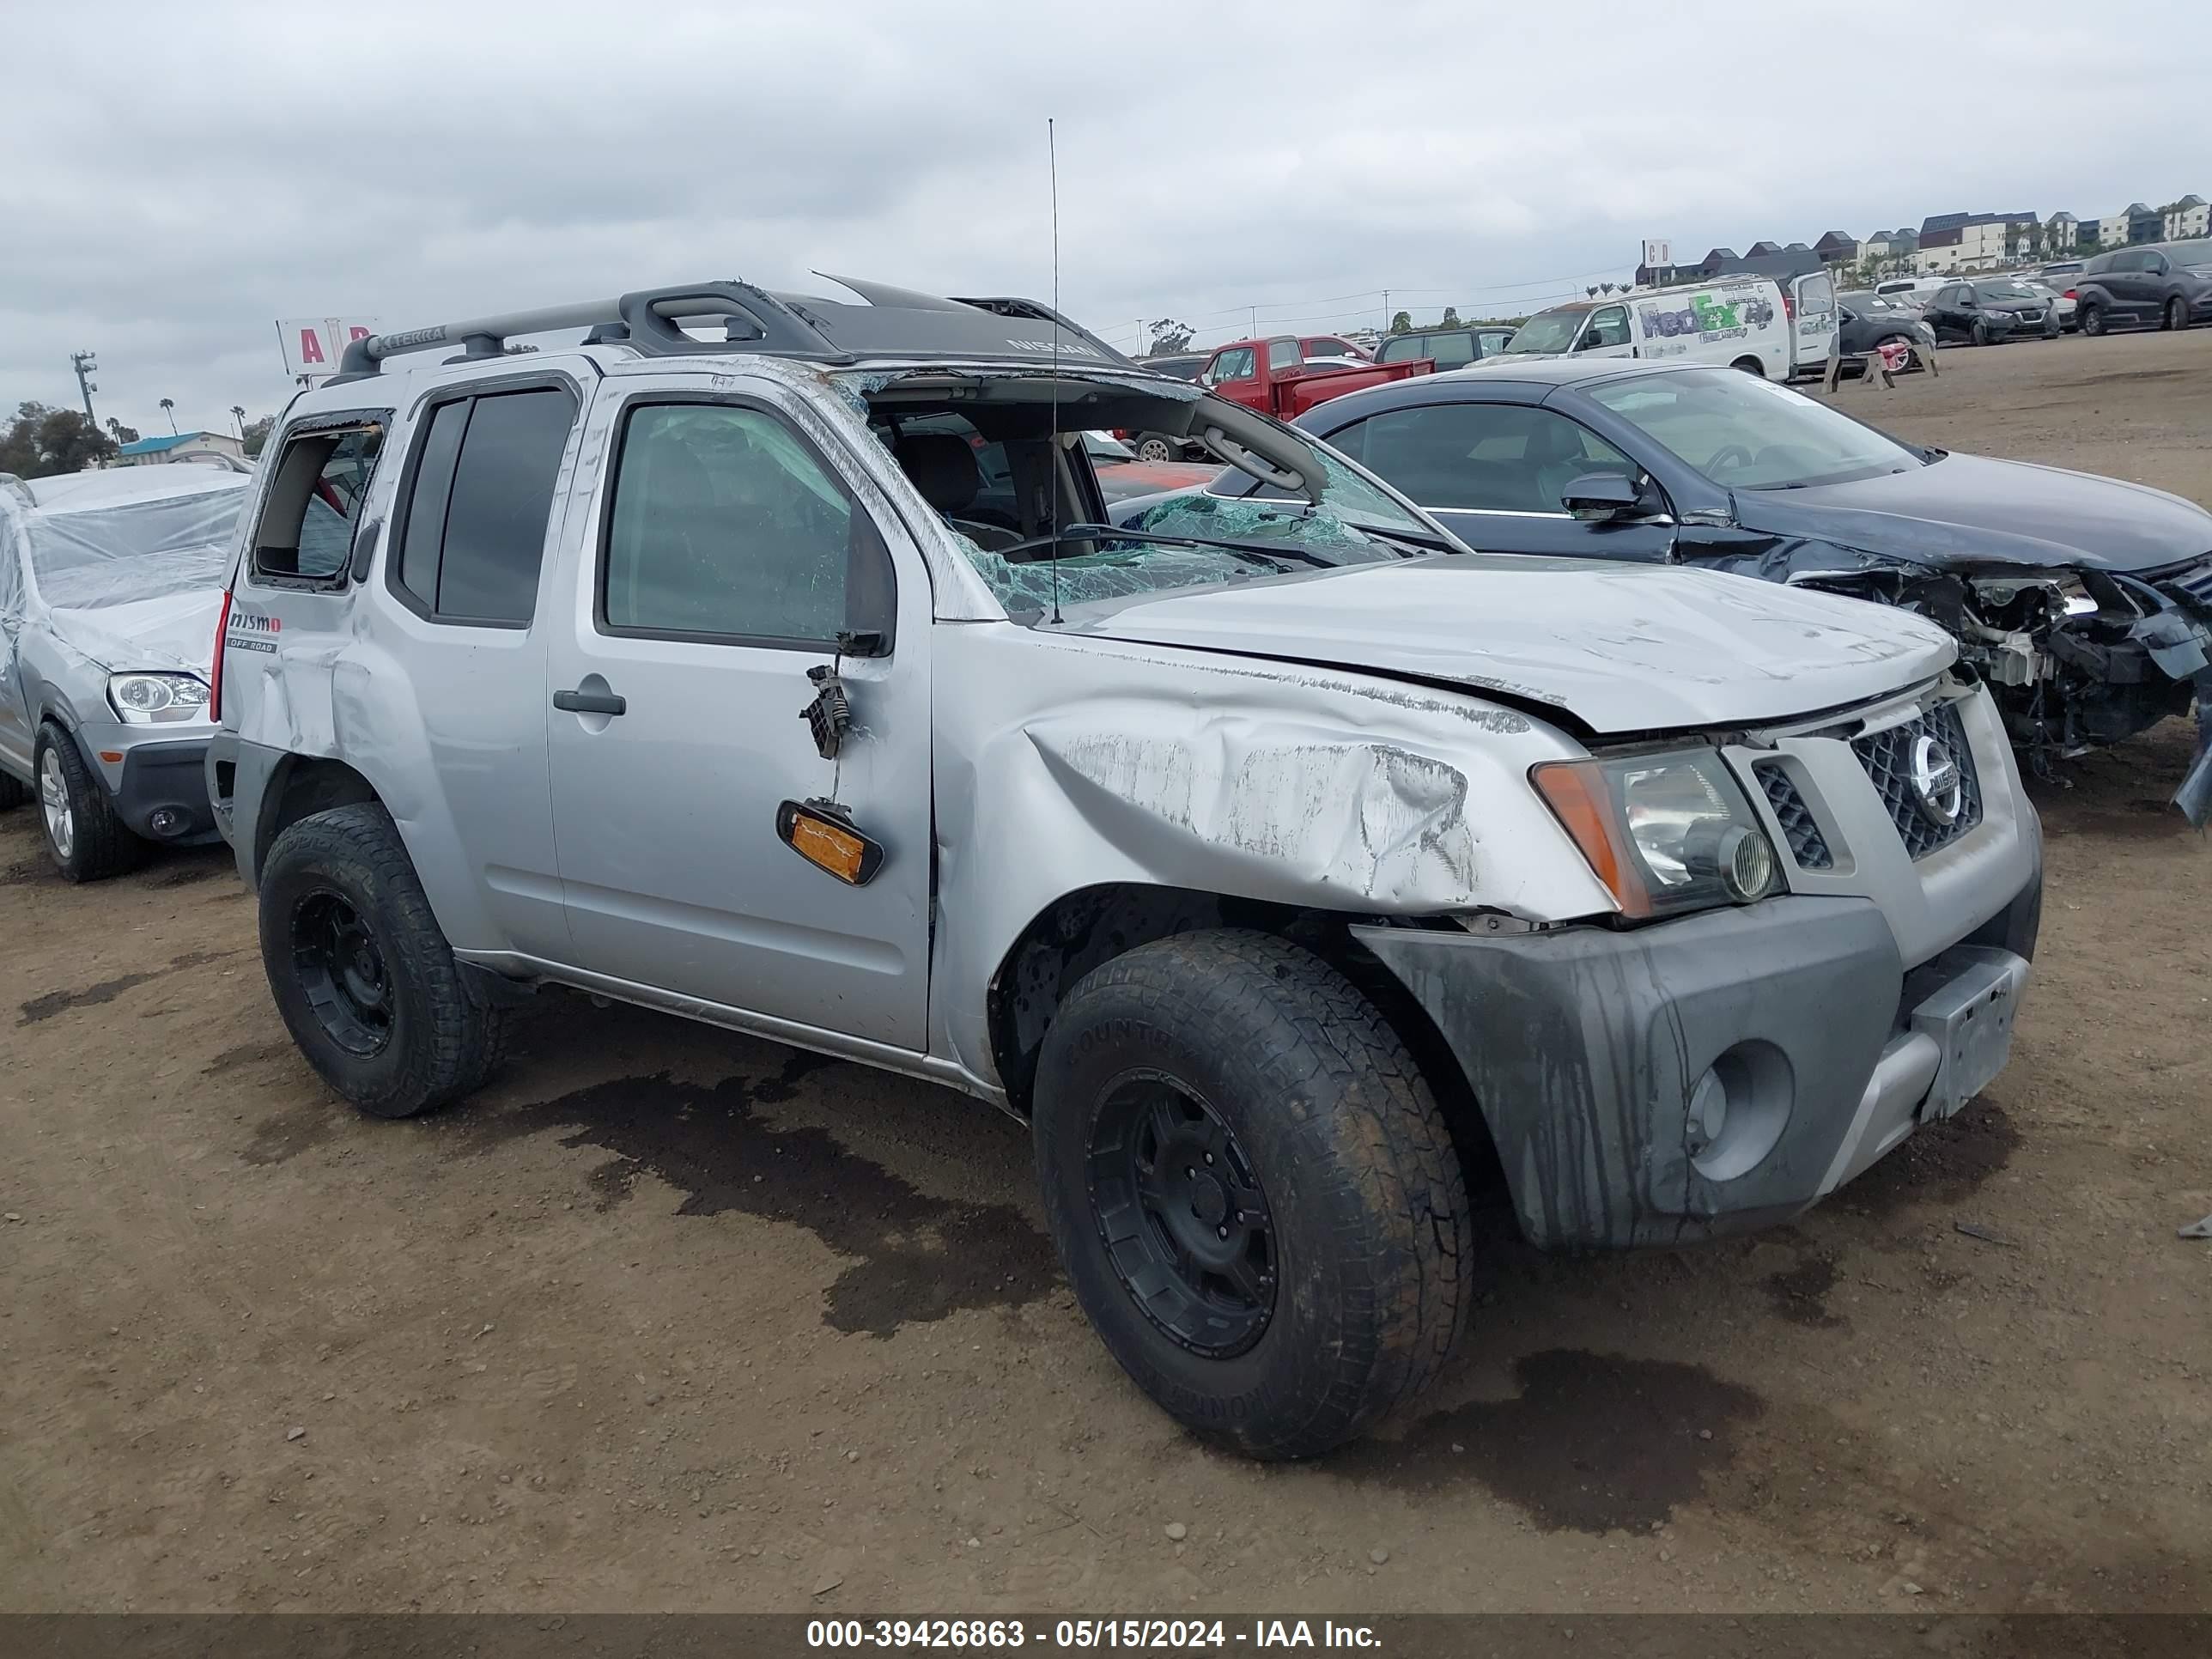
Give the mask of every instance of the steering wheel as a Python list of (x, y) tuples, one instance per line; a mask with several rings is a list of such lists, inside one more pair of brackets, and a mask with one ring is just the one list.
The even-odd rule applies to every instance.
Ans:
[(1753, 465), (1754, 458), (1747, 447), (1738, 442), (1723, 447), (1708, 458), (1707, 467), (1717, 470), (1724, 468), (1732, 470)]

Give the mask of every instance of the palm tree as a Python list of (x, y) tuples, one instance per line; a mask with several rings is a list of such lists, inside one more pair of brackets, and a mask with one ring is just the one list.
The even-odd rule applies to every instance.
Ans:
[(168, 418), (173, 435), (179, 435), (174, 419), (173, 411), (175, 407), (173, 398), (164, 398), (159, 400), (159, 406)]
[(234, 404), (230, 410), (237, 424), (240, 441), (243, 441), (244, 435), (246, 412), (242, 406)]

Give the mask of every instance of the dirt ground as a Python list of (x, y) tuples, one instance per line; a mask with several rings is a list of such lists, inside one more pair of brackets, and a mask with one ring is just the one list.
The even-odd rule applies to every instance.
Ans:
[[(220, 850), (169, 857), (103, 887), (71, 890), (48, 872), (27, 811), (0, 818), (0, 1609), (656, 1609), (937, 1613), (2212, 1609), (2212, 1247), (2175, 1234), (2211, 1209), (2212, 848), (2162, 805), (2190, 752), (2176, 726), (2039, 787), (2050, 867), (2043, 948), (2011, 1068), (1982, 1100), (1790, 1228), (1729, 1245), (1591, 1262), (1543, 1260), (1489, 1224), (1473, 1333), (1442, 1385), (1369, 1441), (1319, 1465), (1264, 1469), (1198, 1449), (1133, 1392), (1075, 1312), (1042, 1231), (1018, 1126), (932, 1087), (557, 993), (539, 999), (512, 1068), (481, 1097), (424, 1121), (371, 1122), (336, 1103), (297, 1058), (268, 1001), (248, 900)], [(1946, 353), (1941, 380), (1841, 391), (1843, 406), (1923, 441), (2115, 473), (2212, 501), (2212, 331)]]

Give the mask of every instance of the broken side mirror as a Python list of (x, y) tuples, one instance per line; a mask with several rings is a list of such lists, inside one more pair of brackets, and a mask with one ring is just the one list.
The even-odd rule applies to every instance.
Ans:
[(1643, 495), (1636, 482), (1618, 472), (1601, 471), (1583, 475), (1571, 481), (1561, 493), (1562, 505), (1571, 516), (1583, 521), (1601, 522), (1636, 514), (1644, 509)]

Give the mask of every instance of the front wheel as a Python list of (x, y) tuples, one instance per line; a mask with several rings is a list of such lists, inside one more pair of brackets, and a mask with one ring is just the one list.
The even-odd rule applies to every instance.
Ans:
[(1907, 354), (1903, 365), (1907, 368), (1918, 367), (1918, 357), (1911, 340), (1907, 337), (1893, 335), (1884, 338), (1877, 343), (1877, 351), (1890, 348), (1903, 348)]
[(343, 806), (305, 817), (286, 829), (269, 851), (259, 884), (259, 934), (264, 968), (278, 1010), (302, 1054), (331, 1086), (363, 1111), (381, 1117), (405, 1117), (453, 1100), (478, 1088), (503, 1058), (505, 1021), (502, 1012), (481, 1000), (461, 973), (392, 821), (380, 805), (372, 803)]
[(106, 879), (137, 866), (148, 846), (127, 827), (115, 811), (110, 796), (85, 762), (74, 738), (52, 723), (41, 726), (34, 748), (33, 763), (45, 840), (49, 854), (64, 878), (73, 884)]
[(2187, 301), (2176, 295), (2167, 301), (2165, 311), (2164, 325), (2170, 331), (2180, 331), (2189, 328), (2190, 314)]
[(2080, 332), (2087, 337), (2102, 337), (2107, 331), (2105, 313), (2103, 307), (2093, 302), (2083, 302), (2079, 308), (2078, 325)]
[(1985, 347), (1991, 343), (1991, 333), (1985, 320), (1977, 319), (1971, 327), (1971, 343), (1977, 347)]
[(1115, 1359), (1156, 1403), (1198, 1437), (1261, 1459), (1308, 1457), (1333, 1449), (1428, 1383), (1458, 1339), (1466, 1318), (1472, 1243), (1463, 1177), (1438, 1106), (1398, 1036), (1351, 983), (1310, 952), (1270, 936), (1223, 931), (1185, 934), (1140, 946), (1087, 975), (1059, 1007), (1041, 1054), (1032, 1131), (1048, 1220), (1079, 1302)]

